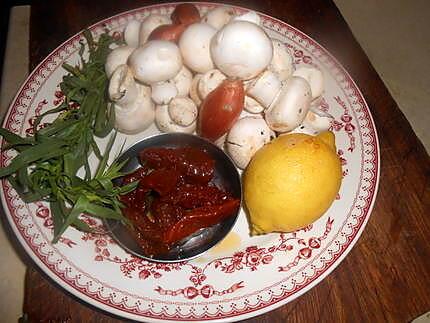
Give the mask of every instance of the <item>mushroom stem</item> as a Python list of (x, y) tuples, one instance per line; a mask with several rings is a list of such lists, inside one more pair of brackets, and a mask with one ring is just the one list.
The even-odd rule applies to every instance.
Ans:
[(278, 78), (276, 74), (272, 71), (266, 70), (253, 82), (248, 86), (247, 90), (247, 94), (259, 102), (263, 106), (266, 108), (269, 107), (276, 97), (279, 92), (281, 88), (281, 82)]
[(267, 68), (277, 74), (280, 81), (284, 81), (291, 76), (294, 70), (294, 62), (293, 57), (290, 53), (287, 46), (282, 42), (280, 40), (272, 39), (273, 51), (273, 56), (270, 64)]
[(301, 125), (296, 128), (291, 132), (298, 133), (303, 133), (312, 135), (316, 135), (322, 132), (329, 130), (331, 126), (334, 119), (333, 116), (317, 108), (311, 106), (306, 116)]
[(247, 95), (246, 94), (244, 101), (244, 110), (245, 110), (250, 113), (254, 114), (258, 114), (264, 111), (265, 107), (264, 107), (257, 101), (253, 98)]
[(124, 64), (117, 67), (113, 73), (109, 83), (108, 93), (111, 100), (118, 105), (122, 106), (124, 108), (128, 108), (133, 105), (137, 97), (138, 93), (137, 86), (131, 71), (126, 64)]
[(155, 114), (155, 121), (157, 126), (160, 131), (168, 133), (172, 132), (193, 133), (196, 128), (196, 120), (187, 126), (182, 126), (175, 122), (171, 117), (169, 113), (169, 105), (160, 105), (156, 107)]
[(135, 134), (145, 130), (153, 123), (155, 115), (154, 105), (151, 99), (151, 91), (149, 87), (140, 84), (136, 84), (138, 92), (138, 94), (134, 102), (126, 107), (115, 104), (115, 127), (121, 132), (128, 134)]
[(190, 85), (189, 94), (190, 97), (198, 107), (199, 107), (202, 102), (202, 101), (198, 92), (198, 86), (199, 82), (203, 75), (204, 74), (196, 74), (192, 80)]
[(188, 95), (190, 91), (191, 84), (193, 77), (192, 73), (184, 66), (183, 65), (181, 69), (178, 73), (173, 79), (173, 81), (176, 87), (178, 92), (177, 96), (184, 97), (188, 96)]
[(121, 132), (128, 134), (134, 134), (144, 130), (151, 125), (154, 119), (154, 106), (151, 100), (151, 92), (150, 88), (135, 82), (133, 75), (130, 69), (127, 65), (123, 64), (116, 68), (110, 80), (108, 91), (109, 97), (114, 102), (115, 120), (115, 127)]
[(268, 126), (262, 117), (256, 116), (246, 116), (246, 117), (239, 119), (230, 130), (227, 136), (226, 143), (226, 149), (230, 156), (238, 167), (242, 169), (245, 169), (251, 159), (257, 151), (274, 137), (274, 133)]

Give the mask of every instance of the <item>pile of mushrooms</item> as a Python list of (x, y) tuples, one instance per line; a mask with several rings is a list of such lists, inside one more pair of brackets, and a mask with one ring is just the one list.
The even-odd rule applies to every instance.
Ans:
[[(313, 66), (306, 65), (296, 67), (287, 46), (279, 40), (270, 38), (261, 26), (260, 17), (253, 10), (238, 16), (231, 7), (218, 7), (209, 11), (202, 18), (194, 4), (179, 4), (170, 16), (153, 14), (140, 21), (130, 21), (124, 31), (125, 45), (114, 48), (107, 58), (105, 69), (110, 80), (109, 96), (114, 105), (117, 129), (130, 135), (143, 131), (154, 122), (161, 132), (178, 132), (195, 133), (204, 136), (201, 113), (211, 99), (211, 109), (219, 109), (217, 116), (225, 110), (229, 113), (225, 128), (214, 138), (209, 138), (225, 149), (239, 168), (245, 168), (256, 151), (275, 137), (290, 132), (299, 132), (315, 135), (330, 128), (333, 117), (318, 108), (324, 89), (324, 80), (322, 72)], [(239, 101), (240, 109), (232, 112), (228, 94), (223, 95), (223, 89), (230, 80), (241, 87), (241, 94), (234, 97)], [(218, 108), (215, 101), (218, 97), (222, 98)], [(205, 115), (212, 112), (205, 111)]]

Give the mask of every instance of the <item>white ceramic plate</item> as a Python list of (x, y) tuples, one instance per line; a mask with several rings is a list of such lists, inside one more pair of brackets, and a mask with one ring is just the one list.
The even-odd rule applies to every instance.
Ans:
[[(242, 211), (232, 232), (219, 247), (192, 261), (173, 264), (161, 264), (144, 261), (125, 252), (100, 228), (100, 234), (87, 234), (69, 228), (58, 244), (52, 246), (52, 223), (49, 210), (44, 203), (25, 204), (5, 179), (1, 183), (1, 197), (6, 215), (15, 233), (25, 250), (41, 269), (62, 287), (79, 298), (106, 311), (129, 319), (149, 321), (170, 321), (209, 320), (230, 321), (252, 317), (264, 313), (289, 302), (312, 288), (336, 267), (356, 243), (369, 218), (377, 190), (379, 174), (379, 151), (376, 130), (370, 113), (362, 94), (346, 71), (323, 47), (303, 33), (283, 22), (262, 14), (263, 24), (270, 36), (284, 41), (294, 54), (296, 64), (314, 65), (322, 69), (326, 79), (326, 86), (321, 108), (330, 112), (336, 119), (334, 130), (339, 154), (342, 160), (344, 176), (338, 198), (323, 217), (305, 229), (290, 234), (272, 234), (250, 238), (245, 215)], [(77, 63), (79, 42), (83, 37), (79, 34), (69, 39), (50, 54), (32, 73), (21, 88), (9, 110), (3, 126), (21, 135), (30, 134), (32, 118), (62, 100), (57, 86), (65, 73), (61, 66), (62, 62)], [(109, 29), (121, 31), (130, 19), (141, 19), (151, 13), (169, 14), (175, 8), (172, 3), (133, 10), (102, 21), (90, 27), (94, 34), (102, 33), (105, 24)], [(140, 139), (158, 132), (154, 126), (145, 132), (127, 139), (128, 146)], [(1, 153), (0, 166), (6, 166), (15, 154), (10, 151)], [(203, 3), (198, 5), (202, 13), (217, 5)], [(97, 222), (88, 219), (89, 223), (99, 226)], [(235, 7), (239, 13), (247, 9)]]

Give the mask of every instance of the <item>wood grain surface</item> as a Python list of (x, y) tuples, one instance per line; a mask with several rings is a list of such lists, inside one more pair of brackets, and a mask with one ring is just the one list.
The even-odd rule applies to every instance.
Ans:
[[(327, 0), (304, 1), (300, 0), (268, 1), (250, 0), (225, 2), (254, 9), (278, 18), (294, 26), (313, 38), (330, 51), (341, 63), (351, 75), (364, 95), (375, 121), (380, 143), (382, 164), (379, 191), (374, 209), (362, 236), (349, 255), (329, 276), (303, 296), (273, 311), (246, 321), (256, 322), (408, 322), (430, 309), (430, 159), (409, 124), (358, 44), (338, 10), (332, 2)], [(112, 15), (127, 10), (154, 3), (156, 1), (106, 0), (101, 1), (73, 0), (37, 1), (32, 4), (30, 47), (31, 67), (35, 67), (43, 58), (70, 36), (87, 26)], [(30, 266), (27, 273), (24, 312), (29, 322), (118, 322), (119, 319), (81, 302), (50, 281), (34, 267)]]

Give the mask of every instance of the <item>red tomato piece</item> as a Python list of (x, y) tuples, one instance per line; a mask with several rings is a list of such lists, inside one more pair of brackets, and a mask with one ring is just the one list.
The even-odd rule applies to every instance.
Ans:
[(140, 154), (140, 159), (143, 164), (154, 169), (174, 169), (184, 175), (189, 183), (200, 183), (202, 184), (207, 183), (212, 179), (214, 172), (214, 168), (215, 162), (207, 152), (191, 147), (185, 147), (183, 148), (172, 149), (166, 148), (150, 148), (143, 150)]
[(207, 152), (202, 150), (197, 149), (190, 147), (178, 148), (177, 151), (180, 156), (180, 162), (177, 167), (186, 177), (186, 181), (190, 183), (196, 183), (205, 184), (209, 182), (213, 177), (214, 173), (215, 162)]
[(159, 169), (153, 171), (144, 177), (140, 180), (138, 189), (145, 191), (153, 190), (162, 196), (167, 194), (175, 188), (180, 179), (181, 175), (180, 173), (173, 169)]
[(193, 209), (184, 213), (183, 217), (166, 231), (164, 235), (163, 241), (168, 244), (172, 244), (179, 241), (202, 228), (206, 228), (218, 223), (232, 215), (239, 208), (240, 202), (238, 199), (231, 199), (220, 205), (206, 206)]
[(159, 228), (159, 231), (163, 231), (168, 230), (168, 228), (175, 224), (182, 216), (184, 211), (181, 207), (166, 202), (159, 199), (155, 199), (151, 206), (151, 213), (157, 224)]
[(124, 182), (139, 180), (139, 185), (135, 190), (121, 197), (121, 202), (125, 203), (124, 214), (133, 224), (132, 234), (147, 256), (166, 254), (173, 244), (196, 232), (200, 229), (209, 227), (222, 221), (236, 212), (240, 205), (240, 201), (234, 198), (228, 193), (210, 183), (215, 171), (215, 162), (205, 150), (189, 147), (180, 148), (149, 148), (142, 151), (139, 156), (143, 167), (127, 177)]
[(207, 205), (221, 204), (228, 198), (228, 194), (215, 186), (210, 186), (195, 184), (184, 184), (186, 185), (179, 186), (173, 191), (169, 194), (163, 197), (163, 201), (164, 200), (174, 205), (178, 205), (183, 208), (190, 209)]
[(244, 89), (243, 82), (239, 80), (226, 79), (216, 89), (209, 93), (201, 105), (199, 115), (197, 130), (199, 135), (213, 141), (215, 141), (230, 130), (233, 125), (240, 115), (243, 109), (245, 93)]
[(139, 168), (134, 171), (134, 172), (127, 175), (123, 177), (122, 181), (122, 185), (125, 185), (135, 181), (139, 180), (145, 176), (147, 174), (148, 170), (146, 167), (139, 167)]
[(168, 168), (172, 167), (180, 162), (180, 158), (178, 154), (172, 149), (162, 148), (147, 148), (139, 153), (139, 157), (142, 164), (152, 169)]

